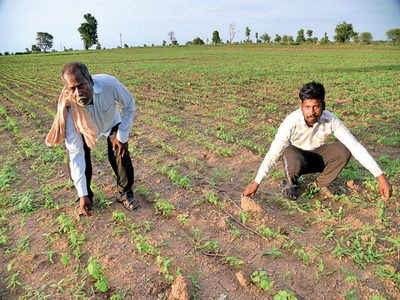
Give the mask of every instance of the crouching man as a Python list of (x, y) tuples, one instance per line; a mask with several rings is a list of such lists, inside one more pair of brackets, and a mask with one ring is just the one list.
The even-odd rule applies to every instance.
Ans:
[[(128, 149), (128, 138), (135, 111), (135, 102), (129, 91), (114, 77), (106, 74), (90, 75), (88, 69), (84, 64), (75, 62), (65, 64), (60, 75), (64, 86), (59, 98), (57, 113), (51, 129), (46, 138), (46, 144), (50, 146), (65, 141), (68, 157), (67, 167), (76, 189), (79, 199), (79, 215), (89, 215), (93, 202), (93, 193), (90, 186), (92, 174), (91, 151), (99, 135), (107, 137), (108, 151), (108, 159), (116, 176), (119, 195), (118, 200), (127, 210), (133, 210), (139, 207), (139, 203), (134, 197), (132, 189), (134, 178), (134, 171)], [(119, 111), (118, 102), (122, 105), (122, 116)]]
[[(299, 95), (301, 102), (300, 108), (288, 115), (280, 126), (274, 140), (259, 169), (254, 182), (247, 187), (243, 194), (248, 197), (255, 194), (263, 178), (273, 166), (282, 154), (286, 179), (282, 184), (282, 193), (284, 197), (294, 200), (299, 196), (298, 187), (298, 180), (301, 175), (320, 172), (317, 183), (323, 196), (328, 197), (331, 193), (328, 187), (346, 165), (352, 155), (357, 160), (376, 177), (379, 183), (379, 191), (385, 201), (390, 198), (392, 191), (389, 183), (379, 166), (368, 152), (351, 133), (341, 120), (331, 112), (325, 109), (325, 89), (321, 83), (311, 82), (304, 85), (301, 89)], [(328, 138), (332, 133), (339, 141), (327, 144)]]

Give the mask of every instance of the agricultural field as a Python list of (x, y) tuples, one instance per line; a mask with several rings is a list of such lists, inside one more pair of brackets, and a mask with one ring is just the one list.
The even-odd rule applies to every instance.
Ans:
[[(385, 46), (272, 48), (253, 45), (249, 46), (140, 48), (0, 57), (0, 255), (0, 299), (165, 299), (175, 279), (180, 275), (187, 282), (193, 299), (400, 299), (400, 199), (398, 186), (400, 182), (400, 48)], [(56, 111), (56, 103), (62, 87), (60, 73), (63, 63), (78, 60), (87, 64), (91, 73), (106, 73), (116, 76), (131, 92), (135, 99), (137, 110), (129, 141), (129, 148), (135, 169), (135, 193), (142, 205), (138, 211), (128, 212), (115, 200), (115, 179), (107, 159), (105, 138), (99, 141), (92, 153), (95, 206), (91, 217), (76, 219), (76, 192), (67, 174), (65, 146), (45, 147), (44, 140)], [(283, 118), (299, 106), (298, 91), (303, 84), (312, 80), (321, 81), (326, 89), (327, 108), (338, 115), (378, 161), (393, 186), (393, 197), (387, 202), (381, 202), (376, 179), (353, 159), (335, 182), (336, 196), (323, 200), (313, 185), (313, 176), (303, 177), (303, 195), (295, 202), (280, 197), (279, 184), (284, 177), (281, 161), (264, 181), (253, 201), (241, 198), (241, 194), (254, 177)], [(251, 211), (244, 209), (246, 200), (257, 209)]]

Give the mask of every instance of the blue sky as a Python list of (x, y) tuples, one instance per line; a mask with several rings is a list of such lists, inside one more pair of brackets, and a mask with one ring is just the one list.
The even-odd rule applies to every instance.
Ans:
[(100, 44), (108, 49), (120, 45), (120, 34), (122, 34), (122, 41), (128, 45), (161, 44), (162, 40), (168, 40), (168, 32), (173, 30), (179, 43), (183, 44), (197, 36), (211, 40), (212, 31), (218, 30), (224, 42), (229, 36), (229, 24), (235, 24), (237, 32), (235, 41), (245, 39), (245, 27), (249, 26), (253, 40), (256, 31), (260, 35), (266, 32), (273, 38), (275, 34), (296, 36), (299, 28), (311, 29), (319, 39), (326, 32), (332, 41), (335, 26), (342, 21), (352, 23), (356, 32), (372, 32), (374, 40), (386, 40), (386, 31), (393, 28), (400, 28), (400, 0), (326, 0), (314, 1), (292, 0), (204, 0), (200, 1), (164, 0), (148, 0), (144, 1), (124, 0), (107, 1), (103, 0), (68, 1), (22, 0), (0, 0), (0, 52), (9, 51), (21, 51), (35, 43), (36, 32), (48, 32), (54, 36), (54, 49), (59, 50), (64, 47), (78, 49), (82, 49), (83, 45), (77, 29), (83, 21), (83, 15), (88, 12), (95, 16), (98, 22), (98, 33)]

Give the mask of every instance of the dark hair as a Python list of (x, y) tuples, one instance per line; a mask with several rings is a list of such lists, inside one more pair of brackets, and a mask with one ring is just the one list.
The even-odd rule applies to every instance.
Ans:
[(61, 72), (61, 79), (65, 79), (63, 77), (65, 73), (70, 74), (77, 74), (78, 70), (82, 75), (82, 76), (92, 84), (93, 84), (93, 81), (91, 76), (86, 65), (82, 63), (78, 62), (69, 62), (63, 66), (63, 68)]
[(299, 93), (299, 98), (300, 98), (302, 102), (307, 99), (317, 99), (321, 102), (323, 111), (325, 108), (325, 91), (324, 86), (320, 83), (313, 81), (308, 83), (304, 84)]

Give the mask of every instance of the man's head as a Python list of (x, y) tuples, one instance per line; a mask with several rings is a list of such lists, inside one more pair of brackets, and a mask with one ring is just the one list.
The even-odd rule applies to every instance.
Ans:
[(301, 105), (301, 110), (303, 114), (306, 124), (311, 127), (318, 122), (320, 117), (322, 113), (325, 108), (325, 90), (322, 84), (313, 81), (304, 85), (299, 92), (299, 96), (302, 102)]
[(65, 86), (79, 105), (83, 106), (91, 103), (93, 98), (93, 81), (86, 66), (82, 63), (76, 62), (71, 62), (64, 65), (61, 74), (61, 78), (63, 81)]

